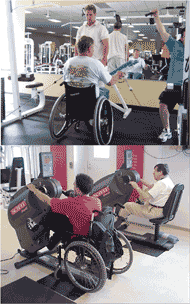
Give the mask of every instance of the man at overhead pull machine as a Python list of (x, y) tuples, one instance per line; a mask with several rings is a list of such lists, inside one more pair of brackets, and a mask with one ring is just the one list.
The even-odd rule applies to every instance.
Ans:
[(160, 106), (159, 110), (162, 123), (163, 127), (163, 132), (159, 136), (162, 142), (166, 142), (167, 140), (172, 138), (172, 133), (170, 129), (170, 123), (169, 119), (171, 111), (173, 110), (176, 104), (182, 104), (181, 88), (183, 84), (183, 68), (184, 56), (185, 34), (185, 28), (181, 29), (181, 37), (180, 41), (176, 41), (170, 34), (168, 34), (159, 17), (158, 9), (154, 9), (151, 13), (154, 17), (156, 24), (157, 29), (159, 32), (170, 53), (170, 64), (168, 73), (167, 84), (167, 88), (163, 91), (159, 97), (160, 101)]
[[(153, 174), (155, 180), (155, 184), (150, 184), (142, 179), (140, 180), (148, 189), (143, 190), (139, 187), (137, 183), (131, 180), (129, 183), (138, 193), (139, 197), (136, 202), (128, 202), (124, 204), (125, 209), (120, 209), (119, 216), (120, 216), (115, 224), (116, 228), (120, 226), (123, 221), (125, 221), (128, 216), (132, 214), (137, 216), (144, 217), (150, 219), (155, 218), (159, 218), (163, 216), (163, 208), (171, 192), (174, 187), (173, 183), (169, 176), (169, 169), (167, 164), (158, 164), (154, 167)], [(126, 224), (125, 227), (126, 229)]]

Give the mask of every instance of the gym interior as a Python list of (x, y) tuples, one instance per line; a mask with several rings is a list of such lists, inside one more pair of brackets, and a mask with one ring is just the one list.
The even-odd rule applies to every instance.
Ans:
[[(46, 145), (82, 145), (107, 144), (120, 145), (124, 144), (139, 145), (145, 144), (149, 145), (189, 145), (189, 67), (188, 63), (190, 34), (189, 25), (185, 20), (189, 20), (189, 1), (183, 2), (174, 0), (162, 1), (112, 1), (95, 3), (97, 12), (96, 19), (106, 27), (109, 33), (112, 33), (116, 14), (120, 15), (123, 24), (121, 33), (127, 36), (129, 55), (131, 57), (135, 48), (140, 49), (140, 57), (144, 59), (148, 68), (144, 70), (141, 79), (120, 80), (115, 87), (104, 86), (108, 91), (106, 97), (111, 102), (103, 101), (103, 105), (112, 107), (104, 120), (103, 116), (98, 122), (98, 117), (102, 115), (100, 110), (94, 117), (96, 123), (93, 130), (89, 132), (85, 124), (81, 123), (79, 130), (74, 123), (57, 137), (53, 126), (55, 122), (50, 120), (53, 107), (58, 99), (65, 93), (65, 86), (61, 85), (64, 65), (67, 59), (73, 57), (77, 31), (85, 20), (84, 8), (87, 1), (45, 1), (37, 0), (33, 1), (3, 0), (2, 5), (3, 17), (1, 21), (4, 29), (2, 33), (3, 45), (1, 57), (1, 141), (3, 145), (19, 144), (24, 145), (31, 144)], [(151, 15), (146, 16), (157, 5), (166, 31), (176, 39), (180, 39), (180, 30), (182, 26), (186, 28), (186, 37), (183, 84), (183, 99), (181, 106), (177, 105), (170, 116), (171, 126), (173, 137), (163, 144), (158, 137), (163, 128), (159, 115), (159, 96), (166, 87), (167, 74), (169, 55), (164, 49), (162, 40)], [(109, 121), (109, 139), (102, 125), (102, 121)], [(60, 111), (54, 119), (60, 120)], [(100, 133), (100, 137), (95, 133)]]
[[(84, 145), (51, 146), (47, 145), (14, 145), (10, 146), (1, 146), (1, 290), (1, 303), (189, 303), (189, 201), (190, 165), (189, 150), (179, 146), (147, 145), (90, 146)], [(69, 253), (75, 254), (68, 249), (71, 244), (65, 248), (58, 246), (54, 252), (45, 253), (46, 233), (41, 226), (37, 227), (38, 222), (46, 210), (45, 205), (31, 198), (25, 185), (32, 182), (42, 192), (51, 197), (67, 198), (67, 191), (72, 190), (75, 177), (78, 173), (88, 174), (94, 181), (94, 187), (91, 193), (100, 198), (103, 204), (112, 205), (116, 202), (124, 203), (128, 201), (134, 201), (137, 197), (137, 193), (129, 187), (129, 181), (136, 181), (143, 190), (140, 178), (153, 183), (153, 167), (160, 163), (167, 163), (170, 170), (169, 175), (175, 185), (181, 185), (183, 189), (173, 216), (161, 221), (158, 240), (154, 240), (156, 224), (147, 219), (132, 215), (128, 218), (129, 226), (124, 230), (119, 232), (120, 238), (125, 241), (123, 247), (124, 253), (122, 257), (114, 261), (112, 277), (103, 263), (93, 273), (88, 270), (90, 261), (95, 260), (95, 252), (91, 259), (89, 247), (85, 247), (88, 252), (88, 263), (80, 267), (80, 275), (87, 274), (83, 282), (79, 280), (73, 263), (71, 268), (66, 267)], [(23, 251), (31, 253), (37, 250), (39, 255), (24, 256)], [(101, 269), (106, 269), (106, 277), (101, 273)], [(153, 237), (146, 238), (147, 233)], [(174, 200), (169, 202), (174, 206)]]

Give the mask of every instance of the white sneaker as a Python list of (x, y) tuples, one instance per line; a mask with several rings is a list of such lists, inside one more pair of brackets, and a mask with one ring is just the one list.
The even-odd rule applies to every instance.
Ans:
[(164, 137), (167, 132), (164, 128), (162, 132), (158, 137), (160, 139), (162, 139)]
[(167, 140), (172, 138), (172, 132), (165, 132), (165, 134), (161, 139), (162, 142), (166, 142)]

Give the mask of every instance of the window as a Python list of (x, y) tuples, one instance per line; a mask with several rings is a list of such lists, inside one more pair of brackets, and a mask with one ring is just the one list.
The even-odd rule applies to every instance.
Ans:
[(94, 146), (94, 158), (104, 158), (108, 159), (110, 156), (110, 147), (108, 146)]

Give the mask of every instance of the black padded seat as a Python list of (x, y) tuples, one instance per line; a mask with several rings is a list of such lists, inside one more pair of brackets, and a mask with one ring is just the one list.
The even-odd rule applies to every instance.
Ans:
[(36, 88), (44, 85), (42, 84), (44, 83), (37, 82), (29, 85), (26, 85), (26, 88)]
[(184, 185), (182, 184), (176, 184), (171, 193), (163, 209), (163, 217), (159, 218), (150, 219), (149, 221), (155, 225), (155, 231), (154, 240), (157, 241), (159, 237), (159, 230), (161, 225), (173, 220), (175, 216), (178, 209), (182, 194), (184, 189)]

